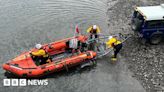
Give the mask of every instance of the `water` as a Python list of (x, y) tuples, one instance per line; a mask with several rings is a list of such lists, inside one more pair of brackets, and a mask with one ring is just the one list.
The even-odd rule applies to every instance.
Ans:
[[(107, 22), (108, 19), (106, 14), (107, 10), (107, 0), (0, 0), (0, 62), (1, 65), (16, 56), (20, 54), (22, 51), (26, 51), (33, 47), (37, 43), (47, 43), (67, 37), (73, 36), (75, 30), (74, 29), (75, 25), (78, 24), (81, 32), (84, 34), (86, 33), (85, 31), (89, 26), (94, 24), (99, 25), (103, 33), (108, 33), (108, 29)], [(101, 92), (129, 92), (133, 90), (137, 92), (142, 91), (143, 92), (143, 89), (137, 81), (131, 77), (131, 75), (125, 64), (122, 62), (117, 65), (112, 65), (108, 62), (110, 57), (106, 57), (106, 58), (98, 60), (98, 63), (96, 67), (82, 70), (83, 71), (77, 71), (77, 70), (66, 73), (66, 72), (62, 73), (58, 73), (53, 75), (48, 76), (49, 82), (49, 86), (39, 86), (17, 87), (10, 87), (6, 88), (6, 87), (0, 89), (0, 92), (5, 91), (9, 91), (13, 90), (21, 92), (23, 91), (28, 92), (46, 92)], [(4, 75), (4, 71), (0, 67), (0, 79), (6, 78)], [(135, 89), (137, 86), (137, 90)], [(108, 1), (112, 2), (111, 0)], [(113, 1), (116, 2), (116, 0)]]
[(1, 48), (0, 46), (1, 56), (1, 61), (6, 61), (10, 59), (22, 51), (27, 50), (32, 47), (37, 43), (46, 43), (67, 37), (73, 36), (74, 32), (74, 28), (76, 24), (79, 24), (80, 31), (83, 33), (87, 33), (85, 31), (90, 25), (95, 24), (99, 25), (101, 27), (102, 31), (107, 31), (107, 27), (106, 6), (106, 1), (96, 0), (98, 1), (90, 0), (33, 0), (23, 0), (25, 1), (19, 0), (2, 0), (0, 3), (1, 4), (0, 11), (0, 32), (1, 32), (0, 36)]

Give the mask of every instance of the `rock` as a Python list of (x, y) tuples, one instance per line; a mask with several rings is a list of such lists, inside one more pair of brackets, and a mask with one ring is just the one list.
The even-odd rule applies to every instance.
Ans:
[[(164, 51), (163, 47), (164, 48), (163, 44), (157, 45), (158, 46), (153, 46), (148, 44), (144, 45), (140, 44), (138, 40), (139, 39), (133, 38), (129, 39), (125, 42), (123, 50), (121, 56), (122, 54), (125, 58), (126, 57), (129, 69), (133, 72), (134, 75), (132, 76), (139, 80), (145, 89), (149, 92), (154, 92), (154, 90), (161, 90), (161, 88), (159, 88), (159, 83), (161, 83), (161, 81), (164, 81), (164, 58), (163, 59)], [(127, 18), (127, 17), (132, 15), (133, 9), (132, 7), (135, 6), (155, 5), (159, 4), (163, 2), (163, 0), (121, 0), (117, 0), (117, 2), (113, 4), (113, 6), (108, 9), (109, 23), (110, 23), (109, 27), (111, 31), (113, 28), (112, 34), (120, 32), (125, 33), (132, 33), (131, 28), (130, 19), (132, 18)], [(164, 92), (164, 91), (158, 91), (160, 92)], [(112, 0), (108, 0), (110, 1)]]

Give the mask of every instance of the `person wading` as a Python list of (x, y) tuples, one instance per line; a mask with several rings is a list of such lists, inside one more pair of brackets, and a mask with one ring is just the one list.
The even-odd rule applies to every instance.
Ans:
[(100, 29), (97, 25), (93, 25), (87, 29), (87, 32), (90, 33), (90, 39), (98, 38), (98, 33), (100, 33)]
[(100, 27), (96, 25), (94, 25), (90, 26), (87, 30), (87, 31), (89, 34), (89, 38), (91, 41), (91, 43), (89, 47), (89, 50), (93, 50), (97, 49), (98, 52), (99, 50), (99, 49), (97, 45), (98, 41), (99, 41), (98, 38), (99, 37), (98, 33), (100, 33)]

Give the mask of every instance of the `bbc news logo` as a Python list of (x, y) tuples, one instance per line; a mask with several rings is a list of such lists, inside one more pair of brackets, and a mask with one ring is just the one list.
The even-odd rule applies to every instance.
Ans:
[(34, 86), (41, 85), (48, 85), (48, 80), (46, 79), (42, 80), (36, 79), (30, 79), (32, 80), (28, 79), (30, 80), (26, 79), (3, 79), (3, 85), (6, 86), (25, 86), (30, 85)]

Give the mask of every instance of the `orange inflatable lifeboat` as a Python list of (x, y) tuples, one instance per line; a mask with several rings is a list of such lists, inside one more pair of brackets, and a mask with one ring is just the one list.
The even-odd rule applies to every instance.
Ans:
[[(70, 38), (69, 38), (62, 40), (43, 45), (43, 46), (48, 53), (49, 55), (53, 57), (51, 62), (41, 65), (37, 65), (30, 54), (30, 51), (35, 51), (36, 49), (34, 48), (28, 52), (23, 53), (15, 58), (4, 64), (3, 65), (3, 69), (7, 71), (20, 77), (34, 77), (43, 76), (50, 73), (56, 72), (62, 70), (67, 69), (74, 66), (78, 65), (86, 61), (86, 60), (93, 59), (95, 56), (96, 58), (96, 52), (92, 51), (85, 51), (81, 53), (78, 53), (69, 55), (65, 55), (65, 52), (67, 47), (66, 42), (73, 38), (74, 37)], [(87, 40), (87, 37), (82, 35), (76, 37), (79, 41), (84, 42)]]

